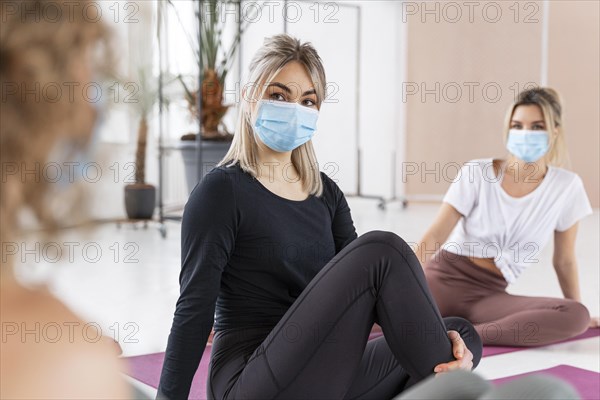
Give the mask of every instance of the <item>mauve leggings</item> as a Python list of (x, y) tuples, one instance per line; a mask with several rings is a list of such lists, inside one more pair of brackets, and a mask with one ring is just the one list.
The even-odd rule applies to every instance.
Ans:
[[(218, 331), (214, 338), (207, 391), (209, 399), (389, 399), (432, 374), (435, 365), (454, 360), (451, 343), (446, 330), (457, 330), (474, 356), (474, 367), (480, 362), (482, 348), (481, 341), (471, 323), (461, 318), (442, 318), (427, 285), (421, 265), (411, 248), (396, 234), (384, 231), (372, 231), (358, 237), (332, 258), (312, 280), (274, 328), (268, 332), (259, 328), (240, 331)], [(368, 341), (368, 337), (374, 322), (378, 322), (386, 336)]]
[(469, 258), (441, 249), (424, 266), (425, 272), (430, 290), (436, 300), (442, 315), (460, 316), (472, 322), (485, 345), (534, 346), (548, 344), (575, 336), (585, 331), (589, 324), (590, 316), (586, 307), (577, 301), (558, 298), (521, 296), (508, 294), (505, 290), (508, 285), (504, 278), (491, 271), (475, 265)]

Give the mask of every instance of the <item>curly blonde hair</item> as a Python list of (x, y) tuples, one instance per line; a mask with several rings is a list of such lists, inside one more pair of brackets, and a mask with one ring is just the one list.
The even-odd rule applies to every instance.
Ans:
[[(72, 215), (84, 215), (87, 202), (81, 201), (82, 196), (71, 194), (81, 190), (54, 191), (43, 169), (53, 148), (67, 141), (82, 149), (88, 145), (97, 116), (94, 106), (82, 88), (93, 79), (112, 75), (113, 55), (111, 49), (112, 36), (107, 26), (100, 21), (91, 21), (82, 9), (99, 6), (94, 2), (87, 0), (78, 1), (76, 7), (64, 1), (25, 0), (12, 2), (2, 1), (0, 9), (0, 77), (2, 104), (0, 110), (0, 161), (2, 174), (0, 196), (0, 243), (2, 247), (2, 267), (12, 264), (5, 253), (5, 246), (22, 234), (22, 212), (29, 209), (45, 238), (51, 237), (59, 226), (57, 215), (51, 204), (62, 201)], [(59, 200), (66, 191), (71, 193), (67, 202)]]

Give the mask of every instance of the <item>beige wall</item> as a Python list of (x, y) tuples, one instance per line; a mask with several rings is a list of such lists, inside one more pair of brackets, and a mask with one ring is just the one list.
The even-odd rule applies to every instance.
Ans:
[(593, 207), (600, 207), (600, 180), (599, 176), (600, 166), (599, 156), (600, 142), (600, 94), (600, 18), (600, 3), (596, 1), (578, 1), (575, 7), (572, 1), (554, 1), (550, 1), (549, 29), (548, 81), (549, 85), (557, 88), (563, 97), (565, 110), (567, 139), (571, 158), (571, 169), (577, 172), (582, 178)]
[[(544, 9), (542, 2), (535, 2), (536, 8), (522, 3), (517, 17), (513, 2), (491, 2), (502, 7), (502, 15), (495, 23), (491, 7), (484, 16), (481, 5), (475, 11), (471, 22), (466, 14), (456, 22), (452, 22), (454, 14), (445, 19), (441, 9), (439, 23), (429, 14), (423, 23), (419, 14), (407, 16), (407, 74), (404, 90), (406, 109), (406, 151), (404, 177), (406, 193), (410, 199), (439, 200), (445, 192), (456, 172), (455, 165), (474, 158), (506, 156), (501, 134), (506, 110), (517, 92), (530, 82), (540, 84), (543, 66), (542, 55)], [(567, 109), (566, 119), (573, 169), (582, 176), (594, 207), (599, 206), (598, 185), (599, 178), (598, 151), (598, 86), (598, 2), (557, 2), (549, 1), (548, 38), (548, 83), (564, 95)], [(439, 100), (431, 93), (421, 99), (422, 85), (439, 94)], [(455, 98), (455, 86), (462, 87), (462, 97)], [(475, 90), (471, 99), (469, 92), (469, 81)], [(500, 88), (502, 94), (497, 98), (495, 88)], [(415, 85), (419, 86), (418, 94), (411, 94), (415, 89)], [(487, 85), (489, 89), (486, 96), (482, 89)], [(444, 84), (448, 90), (444, 96)]]

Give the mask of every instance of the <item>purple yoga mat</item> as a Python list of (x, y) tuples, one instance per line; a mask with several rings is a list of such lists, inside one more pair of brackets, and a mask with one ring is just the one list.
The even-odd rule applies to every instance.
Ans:
[[(165, 352), (123, 358), (127, 363), (129, 368), (128, 375), (156, 389), (158, 388), (162, 367), (164, 360)], [(207, 346), (204, 351), (200, 364), (193, 379), (189, 399), (206, 399), (206, 385), (208, 373), (208, 369), (210, 358), (211, 346)]]
[[(484, 346), (483, 351), (483, 357), (496, 355), (514, 352), (543, 346), (520, 347), (502, 346)], [(579, 335), (569, 339), (558, 342), (552, 344), (564, 343), (578, 340), (583, 339), (600, 336), (600, 329), (596, 328), (590, 328), (585, 332)]]
[[(133, 378), (142, 382), (156, 389), (158, 388), (162, 367), (164, 360), (165, 352), (128, 357), (123, 357), (127, 364), (129, 370), (124, 372)], [(206, 385), (211, 352), (211, 346), (207, 346), (204, 352), (199, 366), (194, 377), (190, 391), (190, 399), (206, 399)], [(381, 331), (374, 331), (369, 336), (369, 340), (376, 338), (382, 335)]]
[[(123, 357), (129, 368), (128, 375), (154, 388), (158, 388), (165, 352), (130, 357)], [(567, 380), (580, 391), (586, 394), (585, 399), (599, 399), (598, 391), (599, 377), (598, 373), (564, 365), (532, 373), (551, 371), (555, 375)], [(194, 377), (190, 393), (190, 399), (206, 399), (206, 383), (210, 358), (211, 346), (206, 346), (202, 359)], [(507, 353), (527, 349), (531, 347), (509, 347), (487, 346), (483, 350), (483, 355), (486, 356)], [(600, 336), (600, 329), (591, 329), (578, 336), (558, 343), (568, 342), (581, 339)], [(371, 332), (369, 340), (381, 336), (382, 332)], [(520, 375), (495, 380), (496, 383), (514, 379)], [(589, 397), (588, 393), (595, 393), (595, 397)], [(556, 375), (559, 373), (565, 376)], [(581, 370), (581, 374), (576, 373)]]
[(547, 374), (561, 379), (571, 384), (577, 391), (583, 400), (596, 400), (600, 399), (600, 374), (595, 372), (566, 365), (559, 365), (552, 368), (506, 377), (494, 380), (492, 382), (499, 385), (509, 382), (521, 377), (534, 374)]
[[(483, 357), (496, 355), (514, 352), (536, 347), (544, 347), (542, 346), (519, 347), (503, 346), (484, 346), (483, 351)], [(600, 336), (600, 329), (596, 328), (590, 328), (585, 332), (575, 337), (554, 343), (555, 344), (563, 343), (568, 342), (594, 337)], [(373, 331), (369, 336), (369, 340), (376, 338), (384, 334), (380, 331)]]

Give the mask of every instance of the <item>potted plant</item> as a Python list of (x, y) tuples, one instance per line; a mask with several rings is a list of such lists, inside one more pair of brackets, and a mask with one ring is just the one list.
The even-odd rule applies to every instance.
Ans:
[[(154, 213), (156, 196), (156, 187), (146, 182), (146, 170), (145, 165), (148, 134), (148, 117), (154, 106), (159, 99), (157, 83), (158, 77), (151, 75), (151, 64), (138, 68), (138, 83), (125, 85), (125, 89), (130, 92), (130, 101), (133, 106), (139, 120), (137, 134), (137, 139), (135, 157), (135, 178), (134, 183), (125, 185), (125, 206), (127, 215), (129, 219), (151, 219)], [(167, 75), (165, 87), (178, 79), (178, 78)], [(169, 95), (163, 97), (163, 104), (169, 105)]]
[[(129, 55), (130, 64), (134, 75), (129, 78), (127, 83), (122, 82), (122, 89), (129, 93), (125, 102), (130, 105), (138, 121), (135, 157), (135, 182), (125, 185), (125, 207), (127, 215), (130, 219), (151, 219), (154, 213), (156, 198), (156, 187), (146, 181), (146, 153), (149, 129), (149, 117), (159, 99), (159, 77), (154, 72), (156, 68), (153, 62), (155, 40), (160, 38), (161, 22), (154, 19), (153, 10), (154, 5), (150, 2), (141, 2), (139, 13), (144, 17), (139, 19), (145, 23), (136, 24), (130, 31), (130, 42), (137, 44), (129, 49)], [(166, 94), (164, 89), (171, 89), (170, 85), (178, 80), (171, 74), (163, 73), (163, 89), (162, 104), (168, 107), (173, 93)], [(148, 35), (148, 27), (155, 23), (156, 28), (155, 35)]]
[[(221, 123), (222, 119), (231, 105), (223, 104), (223, 89), (227, 75), (234, 60), (235, 55), (240, 44), (242, 34), (246, 28), (251, 18), (244, 18), (240, 24), (229, 48), (224, 47), (224, 35), (228, 21), (220, 12), (231, 4), (240, 5), (239, 0), (206, 0), (201, 2), (195, 17), (201, 21), (201, 41), (198, 49), (186, 31), (186, 35), (196, 58), (197, 65), (202, 72), (201, 81), (198, 88), (192, 91), (180, 76), (180, 81), (185, 91), (189, 109), (193, 116), (201, 121), (203, 140), (218, 140), (230, 141), (233, 137)], [(179, 21), (182, 22), (173, 0), (167, 0), (168, 4), (172, 7)], [(187, 134), (182, 136), (182, 140), (195, 140), (195, 134)], [(198, 97), (201, 91), (201, 116), (198, 112)]]
[(154, 213), (156, 194), (156, 186), (146, 183), (145, 176), (145, 168), (148, 128), (148, 115), (154, 103), (155, 95), (149, 87), (149, 83), (146, 76), (146, 72), (143, 68), (139, 68), (139, 88), (133, 92), (134, 98), (133, 105), (134, 103), (138, 112), (139, 121), (137, 135), (137, 140), (135, 156), (135, 182), (125, 186), (125, 206), (127, 215), (129, 219), (151, 219)]
[[(221, 14), (222, 9), (229, 4), (240, 4), (238, 0), (219, 1), (215, 0), (206, 0), (199, 3), (203, 6), (196, 12), (196, 16), (201, 22), (201, 42), (198, 50), (188, 34), (186, 34), (193, 51), (202, 76), (197, 89), (191, 89), (181, 75), (177, 77), (183, 87), (189, 110), (193, 117), (201, 123), (202, 160), (204, 165), (214, 165), (223, 158), (230, 146), (233, 136), (222, 122), (223, 117), (232, 105), (224, 104), (223, 91), (225, 80), (233, 62), (235, 55), (240, 43), (242, 34), (251, 18), (247, 18), (241, 22), (232, 41), (231, 45), (227, 48), (223, 45), (224, 33), (227, 21)], [(197, 155), (198, 147), (197, 133), (182, 134), (180, 148), (184, 162), (189, 193), (202, 176), (198, 177), (198, 159)], [(167, 0), (180, 22), (179, 14), (173, 0)], [(201, 112), (198, 112), (198, 105), (201, 92), (200, 104)]]

